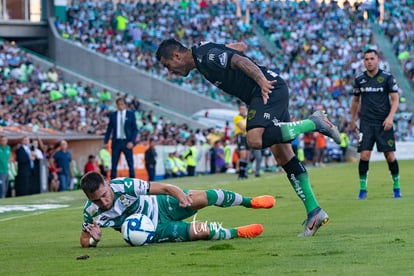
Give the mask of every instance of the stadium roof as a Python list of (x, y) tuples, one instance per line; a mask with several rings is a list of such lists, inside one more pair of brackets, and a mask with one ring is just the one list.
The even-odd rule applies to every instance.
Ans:
[(32, 139), (36, 139), (39, 138), (46, 142), (56, 142), (62, 140), (72, 141), (79, 140), (92, 140), (103, 139), (103, 136), (99, 135), (91, 135), (80, 133), (73, 132), (67, 133), (45, 128), (40, 128), (34, 131), (32, 127), (28, 126), (0, 126), (0, 135), (5, 136), (8, 138), (10, 144), (17, 142), (19, 142), (25, 135)]

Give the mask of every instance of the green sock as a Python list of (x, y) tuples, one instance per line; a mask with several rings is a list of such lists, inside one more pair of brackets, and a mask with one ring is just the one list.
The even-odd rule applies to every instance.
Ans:
[(237, 233), (237, 229), (233, 228), (228, 229), (220, 227), (222, 226), (214, 223), (208, 225), (210, 230), (210, 234), (209, 235), (208, 240), (225, 240), (235, 238), (238, 236)]
[(359, 176), (360, 186), (360, 190), (367, 190), (367, 175), (361, 175)]
[(280, 123), (280, 127), (282, 135), (282, 140), (285, 142), (290, 141), (294, 139), (302, 133), (313, 132), (316, 128), (314, 122), (308, 119), (304, 120), (286, 123)]
[(392, 175), (393, 185), (393, 189), (400, 189), (400, 175), (398, 174), (394, 174), (396, 175)]
[(289, 181), (299, 197), (303, 202), (305, 206), (306, 212), (309, 213), (316, 208), (320, 206), (319, 205), (315, 197), (310, 184), (309, 178), (307, 173), (305, 172), (295, 177), (293, 176), (289, 177)]
[(237, 193), (230, 191), (219, 189), (216, 189), (212, 190), (207, 190), (205, 191), (207, 196), (208, 204), (209, 206), (213, 205), (221, 207), (227, 207), (240, 205), (246, 207), (251, 207), (251, 197), (244, 197), (241, 195)]

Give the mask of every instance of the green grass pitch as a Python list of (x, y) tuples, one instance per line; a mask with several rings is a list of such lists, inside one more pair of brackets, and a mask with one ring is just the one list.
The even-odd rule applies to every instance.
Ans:
[[(400, 161), (402, 191), (403, 199), (393, 199), (391, 179), (385, 161), (370, 163), (370, 169), (367, 201), (356, 201), (359, 187), (357, 172), (357, 163), (347, 164), (333, 164), (323, 168), (308, 168), (313, 188), (321, 206), (327, 211), (331, 219), (329, 224), (319, 230), (316, 236), (308, 238), (296, 237), (303, 229), (301, 224), (305, 218), (304, 206), (294, 192), (283, 173), (267, 174), (260, 178), (251, 177), (245, 181), (236, 181), (236, 175), (225, 174), (168, 180), (168, 182), (187, 189), (201, 189), (220, 188), (232, 190), (250, 196), (269, 194), (276, 196), (276, 206), (269, 210), (255, 210), (238, 207), (226, 208), (209, 207), (198, 212), (197, 220), (222, 223), (225, 228), (260, 222), (265, 228), (264, 234), (256, 239), (240, 239), (225, 241), (202, 241), (183, 243), (155, 244), (141, 247), (131, 247), (125, 243), (119, 233), (111, 229), (103, 229), (103, 238), (97, 248), (81, 249), (79, 243), (85, 197), (81, 191), (42, 194), (33, 196), (0, 200), (0, 207), (7, 205), (54, 204), (66, 204), (65, 208), (27, 212), (13, 211), (0, 213), (0, 275), (176, 275), (392, 275), (412, 275), (414, 268), (414, 221), (413, 217), (414, 195), (414, 161)], [(88, 259), (76, 258), (88, 254)]]

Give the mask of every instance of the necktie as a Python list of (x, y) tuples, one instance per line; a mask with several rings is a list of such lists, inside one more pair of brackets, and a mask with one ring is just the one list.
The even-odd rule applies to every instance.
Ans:
[(121, 139), (125, 139), (124, 126), (124, 118), (122, 110), (120, 113), (121, 118), (120, 122), (121, 120), (120, 131), (120, 137)]

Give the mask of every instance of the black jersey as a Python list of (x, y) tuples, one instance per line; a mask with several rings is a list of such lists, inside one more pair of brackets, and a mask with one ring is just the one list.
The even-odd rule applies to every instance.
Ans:
[(355, 80), (353, 92), (355, 96), (361, 96), (361, 120), (365, 120), (371, 124), (382, 124), (385, 119), (388, 115), (391, 108), (389, 96), (390, 93), (398, 93), (398, 86), (394, 77), (388, 71), (379, 70), (377, 74), (373, 77), (368, 76), (367, 72), (365, 71), (357, 76)]
[[(209, 42), (201, 43), (191, 48), (193, 57), (198, 71), (210, 82), (228, 94), (236, 96), (244, 102), (250, 104), (251, 99), (254, 89), (259, 88), (256, 82), (245, 74), (242, 70), (231, 68), (231, 59), (234, 54), (238, 54), (245, 57), (245, 55), (235, 50), (229, 48), (222, 44), (217, 44)], [(275, 78), (278, 75), (269, 71), (265, 68), (260, 66), (259, 67), (267, 78), (271, 72)]]

